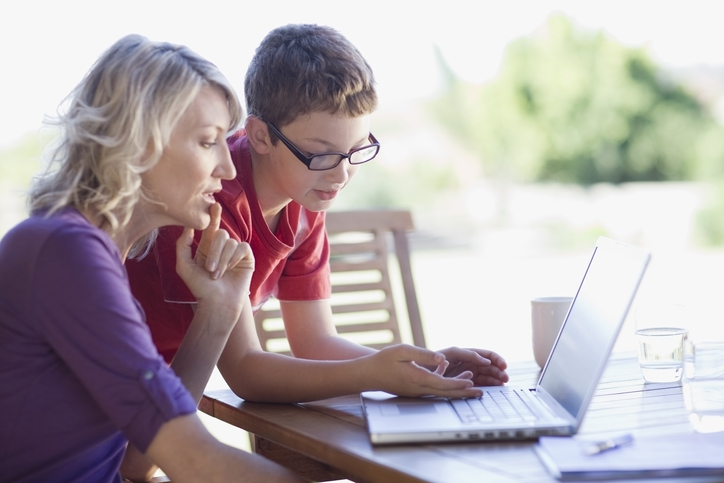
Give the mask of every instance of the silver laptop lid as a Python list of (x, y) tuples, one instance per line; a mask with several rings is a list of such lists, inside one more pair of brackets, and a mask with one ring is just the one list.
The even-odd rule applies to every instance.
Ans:
[(579, 427), (601, 376), (649, 261), (651, 255), (643, 249), (605, 238), (599, 237), (585, 274), (537, 385), (537, 390), (546, 399), (550, 396), (575, 418), (575, 430)]

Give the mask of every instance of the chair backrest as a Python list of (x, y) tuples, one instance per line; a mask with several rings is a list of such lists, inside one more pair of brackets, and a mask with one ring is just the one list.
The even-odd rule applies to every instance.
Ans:
[[(407, 233), (414, 228), (411, 213), (407, 211), (376, 210), (372, 211), (339, 211), (326, 213), (326, 226), (330, 243), (330, 262), (332, 285), (331, 303), (336, 327), (339, 334), (354, 341), (377, 349), (407, 340), (420, 347), (426, 346), (419, 308), (412, 274)], [(262, 346), (269, 351), (289, 353), (278, 303), (270, 299), (255, 316), (257, 332)], [(397, 307), (403, 305), (406, 309), (409, 331), (401, 331), (400, 316)], [(395, 304), (395, 296), (404, 299), (404, 304)], [(390, 258), (396, 258), (398, 263), (390, 266)]]

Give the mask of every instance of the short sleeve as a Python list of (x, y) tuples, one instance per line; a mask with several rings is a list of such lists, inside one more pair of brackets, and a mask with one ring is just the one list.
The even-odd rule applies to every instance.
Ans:
[(285, 262), (283, 271), (278, 282), (276, 297), (280, 300), (317, 300), (328, 299), (331, 295), (329, 260), (329, 245), (324, 223), (324, 214), (308, 212), (304, 209), (300, 209), (298, 218), (290, 218), (290, 223), (296, 223), (295, 247)]

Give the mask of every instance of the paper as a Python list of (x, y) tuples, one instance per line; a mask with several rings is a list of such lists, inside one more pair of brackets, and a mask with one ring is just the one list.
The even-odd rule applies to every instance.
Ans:
[(561, 479), (590, 479), (641, 476), (670, 476), (724, 474), (724, 432), (719, 433), (689, 433), (653, 438), (636, 438), (632, 443), (617, 449), (594, 455), (586, 454), (586, 448), (592, 441), (566, 437), (541, 437), (536, 451), (552, 473)]

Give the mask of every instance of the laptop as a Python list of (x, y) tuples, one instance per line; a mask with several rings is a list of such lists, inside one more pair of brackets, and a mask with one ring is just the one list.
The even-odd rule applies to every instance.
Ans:
[(484, 387), (483, 398), (453, 399), (435, 397), (405, 398), (378, 391), (363, 392), (361, 398), (371, 442), (377, 444), (416, 443), (471, 440), (534, 439), (546, 435), (570, 435), (576, 433), (581, 424), (648, 264), (650, 255), (646, 250), (600, 236), (597, 242), (579, 287), (535, 388), (508, 386)]

